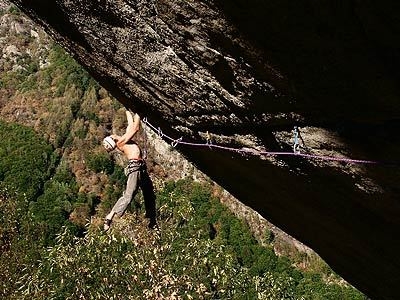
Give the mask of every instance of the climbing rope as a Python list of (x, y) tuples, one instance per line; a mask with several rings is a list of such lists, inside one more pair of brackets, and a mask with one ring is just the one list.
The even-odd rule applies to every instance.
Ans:
[(207, 132), (207, 143), (202, 143), (188, 142), (184, 141), (182, 137), (175, 139), (163, 133), (160, 127), (155, 127), (149, 122), (147, 118), (144, 118), (142, 121), (155, 131), (159, 137), (163, 138), (170, 141), (172, 147), (176, 148), (175, 147), (180, 144), (189, 146), (214, 148), (238, 153), (243, 155), (264, 156), (293, 156), (309, 158), (330, 161), (334, 161), (350, 163), (359, 164), (377, 164), (377, 161), (345, 158), (328, 156), (308, 154), (303, 153), (285, 152), (263, 151), (258, 150), (251, 148), (241, 147), (243, 148), (236, 148), (219, 145), (211, 143), (210, 138)]

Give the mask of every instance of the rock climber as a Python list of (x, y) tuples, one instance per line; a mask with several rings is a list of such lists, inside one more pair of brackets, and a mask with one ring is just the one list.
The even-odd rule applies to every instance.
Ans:
[(149, 228), (154, 228), (156, 225), (156, 220), (155, 197), (153, 184), (147, 172), (146, 164), (142, 157), (142, 152), (140, 148), (133, 138), (140, 128), (140, 116), (136, 113), (132, 114), (128, 109), (126, 112), (126, 116), (128, 124), (125, 133), (121, 136), (113, 134), (103, 139), (103, 147), (109, 152), (117, 149), (123, 153), (128, 160), (128, 164), (125, 168), (125, 174), (127, 177), (126, 188), (122, 195), (115, 204), (110, 212), (106, 217), (104, 221), (104, 230), (106, 231), (110, 228), (114, 215), (122, 216), (137, 193), (140, 186), (143, 194), (146, 213), (145, 217), (149, 219)]
[[(300, 149), (301, 147), (304, 148), (305, 146), (304, 141), (300, 133), (299, 127), (298, 126), (294, 126), (293, 133), (293, 151), (295, 154), (299, 154), (300, 153)], [(300, 146), (300, 141), (302, 142), (302, 146)]]

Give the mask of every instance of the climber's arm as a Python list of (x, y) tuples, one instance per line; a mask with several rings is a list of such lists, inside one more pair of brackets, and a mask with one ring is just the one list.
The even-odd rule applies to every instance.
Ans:
[(124, 146), (138, 131), (140, 127), (140, 118), (138, 114), (137, 113), (133, 114), (129, 111), (127, 109), (126, 114), (128, 125), (126, 131), (122, 136), (117, 138), (117, 146), (120, 148)]

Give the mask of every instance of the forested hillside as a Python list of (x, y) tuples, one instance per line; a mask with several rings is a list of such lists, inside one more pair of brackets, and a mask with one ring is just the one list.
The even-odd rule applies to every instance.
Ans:
[[(300, 269), (298, 262), (313, 258), (300, 256), (299, 260), (276, 255), (273, 245), (274, 235), (266, 230), (262, 245), (254, 238), (246, 224), (237, 218), (222, 205), (208, 182), (198, 183), (190, 179), (172, 180), (166, 176), (167, 172), (150, 157), (148, 161), (150, 174), (155, 184), (157, 196), (157, 230), (148, 230), (140, 194), (124, 218), (117, 219), (110, 232), (104, 233), (100, 225), (104, 216), (122, 192), (125, 182), (122, 166), (124, 162), (122, 157), (105, 153), (100, 144), (103, 137), (111, 133), (121, 133), (125, 125), (124, 108), (88, 75), (78, 64), (14, 7), (4, 5), (0, 14), (0, 45), (4, 52), (0, 62), (0, 221), (0, 298), (5, 299), (366, 299), (363, 295), (343, 281), (318, 258)], [(139, 138), (143, 138), (144, 132), (139, 132)]]

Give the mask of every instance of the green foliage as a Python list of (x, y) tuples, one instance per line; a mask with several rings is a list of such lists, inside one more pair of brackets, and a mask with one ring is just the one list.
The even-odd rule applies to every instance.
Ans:
[(180, 240), (171, 247), (169, 246), (177, 236), (171, 231), (161, 239), (157, 236), (153, 236), (154, 243), (152, 247), (142, 246), (118, 235), (107, 235), (91, 230), (82, 238), (76, 238), (68, 230), (64, 230), (56, 239), (56, 244), (46, 252), (38, 267), (32, 266), (35, 272), (25, 271), (19, 282), (21, 292), (15, 292), (14, 296), (23, 299), (31, 298), (40, 299), (74, 299), (78, 298), (103, 299), (149, 299), (164, 298), (172, 294), (180, 297), (213, 299), (224, 298), (242, 299), (241, 298), (255, 299), (260, 292), (265, 296), (258, 299), (294, 299), (289, 289), (291, 285), (290, 281), (276, 280), (272, 275), (267, 273), (262, 277), (250, 277), (245, 269), (240, 268), (232, 255), (226, 255), (224, 247), (216, 244), (211, 241), (193, 237), (186, 241)]
[[(129, 230), (132, 239), (112, 231), (108, 235), (91, 227), (83, 238), (78, 238), (69, 228), (64, 228), (56, 239), (56, 243), (44, 253), (38, 265), (33, 264), (26, 268), (13, 293), (13, 297), (23, 299), (90, 299), (161, 299), (174, 296), (185, 299), (366, 299), (360, 293), (349, 287), (323, 281), (321, 277), (295, 270), (287, 259), (276, 257), (272, 249), (259, 246), (250, 235), (248, 228), (231, 214), (215, 199), (211, 197), (209, 189), (202, 185), (187, 181), (169, 182), (159, 194), (159, 231), (148, 231), (134, 225)], [(209, 231), (211, 224), (217, 232), (211, 239)]]
[[(190, 299), (364, 299), (362, 295), (353, 289), (335, 284), (327, 284), (318, 276), (295, 270), (287, 259), (278, 258), (271, 249), (259, 246), (252, 237), (247, 227), (225, 209), (217, 200), (212, 198), (209, 189), (202, 185), (187, 181), (170, 182), (158, 195), (160, 231), (141, 232), (139, 227), (132, 230), (132, 240), (117, 233), (104, 234), (93, 227), (82, 237), (78, 237), (79, 232), (65, 220), (71, 207), (65, 203), (85, 203), (89, 197), (96, 201), (94, 195), (77, 195), (75, 179), (67, 165), (62, 163), (51, 181), (46, 182), (44, 194), (35, 202), (31, 202), (27, 219), (22, 222), (24, 213), (27, 209), (27, 201), (9, 201), (11, 192), (4, 190), (0, 197), (0, 222), (5, 225), (0, 230), (2, 256), (0, 262), (5, 264), (0, 273), (0, 278), (13, 280), (2, 280), (3, 297), (13, 299), (153, 299), (173, 296)], [(111, 177), (113, 181), (122, 180), (122, 168), (116, 168)], [(210, 227), (216, 232), (210, 236)], [(45, 250), (45, 245), (52, 245)], [(18, 230), (17, 224), (22, 224)]]
[[(221, 264), (214, 267), (218, 269), (221, 274), (231, 271), (232, 265), (228, 264), (222, 257), (231, 257), (237, 270), (235, 274), (231, 274), (225, 279), (234, 283), (228, 287), (222, 284), (219, 288), (212, 287), (218, 291), (229, 289), (233, 294), (213, 294), (213, 297), (220, 298), (273, 299), (322, 299), (364, 299), (364, 296), (354, 289), (349, 287), (336, 284), (327, 284), (320, 275), (315, 277), (316, 273), (303, 273), (293, 267), (287, 258), (276, 256), (272, 248), (263, 247), (257, 243), (244, 223), (233, 216), (218, 200), (212, 198), (209, 189), (204, 186), (187, 181), (180, 181), (167, 184), (165, 188), (158, 196), (160, 208), (160, 217), (167, 220), (173, 227), (179, 225), (179, 230), (171, 241), (170, 255), (175, 261), (175, 270), (187, 274), (192, 274), (202, 268), (198, 260), (195, 264), (197, 270), (190, 269), (191, 263), (185, 260), (190, 260), (192, 255), (206, 251), (206, 247), (201, 241), (224, 248), (222, 255), (215, 254)], [(203, 238), (193, 244), (200, 246), (186, 255), (180, 255), (188, 249), (189, 242), (194, 236)], [(256, 282), (262, 289), (256, 290), (252, 289)], [(208, 266), (204, 276), (213, 269)], [(282, 293), (278, 294), (275, 289), (275, 287)], [(186, 216), (183, 224), (182, 216)], [(311, 288), (305, 290), (304, 285)], [(190, 204), (193, 209), (187, 209)], [(239, 291), (245, 291), (242, 295)], [(193, 212), (187, 214), (188, 210)]]
[[(39, 69), (39, 65), (38, 61), (34, 58), (27, 54), (25, 54), (18, 57), (16, 64), (20, 67), (11, 69), (6, 69), (0, 73), (0, 87), (9, 90), (17, 90), (22, 92), (26, 92), (37, 88), (37, 81)], [(31, 36), (22, 35), (18, 37), (18, 41), (22, 44), (29, 44), (31, 41)]]
[(37, 76), (33, 75), (29, 75), (31, 76), (27, 76), (25, 80), (21, 80), (21, 82), (18, 87), (18, 89), (22, 92), (27, 92), (33, 90), (37, 88)]
[(100, 202), (100, 199), (96, 194), (92, 193), (87, 193), (89, 194), (83, 193), (79, 193), (77, 197), (76, 203), (77, 205), (82, 204), (87, 204), (90, 214), (93, 215), (97, 206)]
[(57, 170), (56, 173), (52, 179), (46, 182), (43, 194), (38, 197), (36, 201), (32, 201), (29, 206), (29, 212), (34, 223), (36, 225), (41, 228), (45, 228), (45, 231), (37, 233), (37, 239), (41, 241), (44, 245), (52, 244), (54, 237), (64, 225), (69, 224), (68, 218), (74, 207), (74, 203), (78, 201), (78, 190), (74, 175), (67, 166), (68, 165), (62, 163)]
[(95, 113), (91, 112), (87, 112), (84, 114), (79, 115), (82, 116), (84, 119), (89, 120), (93, 120), (97, 126), (98, 125), (100, 124), (100, 119)]
[(70, 169), (65, 162), (61, 162), (53, 178), (54, 181), (60, 182), (76, 186), (76, 184), (75, 177), (73, 173)]
[[(98, 87), (98, 85), (82, 67), (57, 44), (53, 44), (48, 55), (49, 65), (40, 70), (38, 58), (28, 55), (23, 55), (19, 57), (17, 62), (19, 69), (5, 71), (0, 74), (0, 87), (13, 90), (17, 90), (23, 93), (34, 90), (39, 90), (43, 94), (45, 90), (51, 89), (54, 96), (59, 97), (63, 95), (70, 87), (74, 86), (83, 93), (90, 87)], [(22, 35), (18, 37), (21, 44), (28, 45), (32, 44), (33, 40), (29, 35)]]
[(88, 167), (92, 170), (97, 173), (103, 172), (107, 174), (113, 174), (114, 170), (114, 163), (110, 158), (110, 156), (106, 153), (96, 153), (92, 154), (88, 154), (86, 159)]
[(121, 167), (117, 165), (114, 165), (113, 172), (110, 176), (109, 179), (111, 184), (114, 185), (115, 185), (122, 182), (123, 184), (124, 185), (127, 178), (124, 172), (124, 168)]
[(44, 183), (47, 179), (48, 169), (51, 164), (53, 149), (45, 140), (38, 136), (32, 129), (19, 125), (0, 122), (0, 181), (3, 186), (16, 188), (20, 193), (24, 193), (28, 199), (34, 199), (42, 189)]
[(15, 242), (18, 238), (19, 232), (19, 221), (23, 212), (23, 205), (21, 205), (19, 201), (15, 201), (18, 197), (16, 193), (6, 188), (0, 188), (0, 265), (2, 266), (0, 269), (0, 296), (2, 299), (11, 294), (15, 287), (13, 283), (19, 279), (17, 275), (21, 266), (21, 258), (15, 246)]
[(50, 65), (46, 68), (43, 71), (42, 77), (43, 87), (48, 87), (52, 85), (57, 87), (55, 94), (55, 96), (62, 96), (68, 87), (74, 85), (79, 89), (83, 91), (87, 90), (89, 86), (95, 85), (95, 82), (83, 68), (57, 44), (53, 44), (49, 55)]
[(101, 204), (102, 209), (105, 210), (109, 211), (112, 207), (117, 199), (121, 196), (125, 188), (126, 181), (127, 179), (124, 173), (124, 169), (118, 165), (114, 165), (114, 169), (112, 174), (109, 176), (110, 183), (105, 189)]
[(10, 5), (8, 12), (8, 13), (16, 15), (20, 15), (21, 13), (21, 11), (14, 5)]

